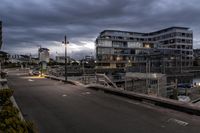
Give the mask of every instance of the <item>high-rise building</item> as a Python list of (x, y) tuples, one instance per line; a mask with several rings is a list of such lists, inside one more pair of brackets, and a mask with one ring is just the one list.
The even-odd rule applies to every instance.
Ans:
[(3, 44), (2, 37), (2, 21), (0, 21), (0, 50), (2, 47), (2, 42)]
[(49, 49), (45, 48), (39, 48), (38, 52), (39, 58), (39, 62), (44, 62), (49, 63), (49, 58), (50, 60), (49, 53)]
[(169, 68), (178, 67), (191, 67), (193, 64), (193, 32), (189, 28), (183, 27), (172, 27), (164, 29), (158, 31), (147, 33), (130, 32), (126, 31), (109, 30), (105, 30), (100, 33), (96, 40), (96, 56), (98, 67), (105, 68), (117, 68), (129, 66), (147, 66), (147, 60), (151, 61), (150, 62), (150, 67), (159, 67), (164, 66)]

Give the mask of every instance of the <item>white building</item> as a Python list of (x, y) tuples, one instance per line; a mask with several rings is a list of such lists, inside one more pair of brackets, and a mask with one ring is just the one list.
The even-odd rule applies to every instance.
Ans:
[(16, 54), (13, 54), (9, 55), (9, 62), (14, 63), (27, 63), (31, 62), (31, 56), (27, 55), (20, 55)]
[(44, 62), (49, 63), (50, 58), (49, 57), (49, 49), (45, 48), (39, 48), (38, 53), (39, 58), (39, 62)]
[[(65, 63), (65, 56), (56, 56), (56, 62), (59, 63)], [(68, 56), (67, 57), (67, 63), (78, 62), (76, 60)]]

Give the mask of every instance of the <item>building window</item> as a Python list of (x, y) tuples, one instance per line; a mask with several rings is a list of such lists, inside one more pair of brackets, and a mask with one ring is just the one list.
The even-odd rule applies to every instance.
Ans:
[(108, 40), (98, 40), (97, 42), (97, 46), (111, 47), (112, 47), (112, 41)]
[(184, 37), (185, 37), (185, 33), (180, 34)]
[(184, 43), (185, 43), (185, 39), (182, 39), (181, 42)]
[(127, 42), (121, 41), (112, 41), (112, 46), (115, 47), (127, 47)]

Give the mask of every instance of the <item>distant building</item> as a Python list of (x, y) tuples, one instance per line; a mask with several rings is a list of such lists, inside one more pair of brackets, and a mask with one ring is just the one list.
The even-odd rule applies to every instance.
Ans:
[[(86, 55), (85, 58), (80, 61), (82, 65), (87, 68), (94, 68), (95, 66), (95, 61), (94, 56)], [(83, 65), (83, 64), (84, 64), (85, 65)]]
[(39, 64), (39, 58), (37, 58), (31, 57), (31, 63), (35, 64)]
[[(65, 63), (65, 56), (56, 56), (56, 60), (54, 60), (58, 63)], [(67, 63), (69, 63), (73, 61), (77, 61), (76, 60), (68, 56), (67, 57)]]
[(87, 60), (94, 60), (94, 56), (86, 55), (84, 59)]
[(141, 67), (144, 71), (148, 63), (149, 68), (157, 68), (159, 69), (163, 67), (168, 68), (176, 68), (189, 67), (193, 66), (193, 32), (189, 28), (183, 27), (172, 27), (164, 29), (158, 31), (147, 33), (130, 32), (126, 31), (109, 30), (105, 30), (100, 33), (96, 40), (96, 58), (98, 67), (103, 68), (124, 68), (128, 66), (135, 67)]
[(193, 50), (194, 54), (194, 65), (196, 66), (200, 66), (200, 49), (195, 49)]
[(2, 39), (3, 41), (2, 32), (2, 21), (0, 21), (0, 50), (2, 47), (3, 42)]
[(193, 50), (194, 54), (194, 57), (200, 57), (200, 49), (195, 49)]
[(50, 59), (49, 54), (49, 49), (45, 48), (39, 48), (38, 52), (39, 62), (44, 62), (48, 63)]
[(48, 64), (50, 60), (49, 53), (49, 49), (45, 48), (39, 48), (38, 50), (38, 54), (40, 69), (40, 73), (41, 75), (47, 72), (47, 62)]
[(55, 61), (58, 63), (65, 63), (65, 56), (56, 56), (55, 59), (56, 57)]
[(14, 63), (29, 63), (31, 58), (29, 55), (22, 55), (14, 54), (10, 54), (9, 57), (9, 62)]

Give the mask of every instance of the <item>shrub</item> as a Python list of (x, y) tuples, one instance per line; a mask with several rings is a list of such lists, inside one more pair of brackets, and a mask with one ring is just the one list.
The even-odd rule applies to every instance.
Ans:
[(11, 89), (2, 89), (4, 90), (0, 90), (0, 106), (2, 106), (1, 110), (0, 111), (0, 133), (38, 133), (38, 129), (35, 127), (34, 123), (30, 121), (26, 121), (22, 120), (21, 119), (19, 116), (19, 111), (15, 106), (14, 108), (12, 101), (11, 103), (10, 97), (12, 96), (13, 92), (13, 90)]
[(6, 119), (5, 119), (3, 123), (0, 124), (1, 126), (0, 125), (0, 130), (4, 131), (5, 132), (12, 133), (16, 133), (14, 132), (19, 133), (28, 133), (28, 128), (27, 130), (26, 122), (22, 121), (19, 117), (10, 117)]
[(0, 130), (6, 132), (11, 133), (9, 132), (24, 133), (28, 133), (28, 130), (26, 122), (23, 121), (19, 118), (18, 113), (19, 115), (19, 111), (16, 107), (10, 106), (3, 106), (1, 111), (0, 112)]
[(13, 94), (13, 89), (4, 89), (0, 90), (0, 107), (2, 105), (7, 101), (8, 101)]
[(3, 106), (2, 110), (0, 112), (0, 121), (3, 122), (4, 122), (4, 120), (11, 117), (15, 117), (18, 116), (19, 111), (18, 110), (16, 107), (10, 106)]
[(13, 104), (9, 98), (3, 105), (4, 106), (13, 106)]

